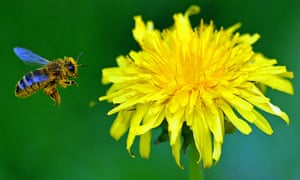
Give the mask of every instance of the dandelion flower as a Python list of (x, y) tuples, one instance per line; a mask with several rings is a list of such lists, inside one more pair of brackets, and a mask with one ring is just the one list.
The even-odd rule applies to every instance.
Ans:
[[(289, 116), (267, 98), (259, 86), (264, 86), (293, 95), (293, 87), (288, 78), (293, 78), (293, 73), (288, 71), (285, 66), (278, 66), (276, 60), (267, 58), (263, 54), (254, 52), (252, 46), (259, 38), (259, 34), (240, 34), (236, 31), (241, 25), (236, 24), (226, 29), (224, 28), (216, 29), (212, 21), (208, 25), (201, 20), (200, 25), (193, 28), (189, 20), (190, 15), (197, 14), (201, 9), (197, 6), (191, 6), (184, 14), (178, 13), (173, 16), (174, 22), (173, 26), (162, 31), (155, 29), (153, 22), (149, 21), (145, 23), (140, 16), (134, 16), (135, 26), (133, 30), (133, 36), (141, 47), (141, 51), (132, 51), (126, 56), (117, 57), (117, 67), (103, 68), (103, 83), (113, 83), (105, 96), (100, 97), (100, 101), (107, 100), (116, 106), (108, 112), (108, 115), (118, 114), (111, 127), (110, 134), (117, 140), (128, 132), (126, 149), (133, 156), (131, 149), (136, 137), (139, 137), (139, 149), (141, 157), (148, 158), (150, 154), (152, 134), (153, 129), (162, 127), (164, 137), (169, 141), (174, 158), (179, 167), (183, 168), (180, 159), (181, 150), (189, 143), (188, 139), (193, 142), (199, 155), (198, 163), (202, 161), (204, 167), (209, 167), (220, 159), (224, 137), (226, 133), (226, 126), (230, 125), (246, 136), (251, 133), (253, 125), (270, 136), (273, 132), (269, 123), (261, 113), (263, 111), (279, 117), (289, 124)], [(163, 140), (163, 135), (159, 141)]]

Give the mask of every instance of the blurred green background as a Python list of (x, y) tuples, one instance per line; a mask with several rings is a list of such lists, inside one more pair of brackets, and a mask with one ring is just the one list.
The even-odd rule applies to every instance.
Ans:
[[(108, 133), (115, 116), (107, 117), (106, 112), (113, 106), (105, 102), (97, 102), (97, 98), (105, 93), (108, 87), (101, 85), (101, 68), (117, 65), (114, 59), (119, 55), (128, 53), (131, 49), (140, 50), (133, 38), (131, 31), (134, 25), (133, 16), (141, 14), (144, 20), (153, 20), (157, 28), (166, 28), (173, 24), (172, 15), (176, 12), (184, 12), (192, 3), (202, 6), (200, 15), (190, 17), (196, 26), (202, 17), (206, 22), (213, 19), (217, 27), (226, 27), (241, 21), (243, 25), (239, 32), (259, 33), (262, 37), (254, 46), (255, 50), (262, 52), (269, 57), (278, 59), (279, 64), (284, 64), (295, 73), (294, 85), (296, 94), (291, 96), (270, 90), (267, 92), (274, 104), (277, 104), (290, 115), (291, 122), (289, 127), (277, 117), (267, 116), (274, 130), (273, 136), (268, 136), (254, 128), (252, 135), (246, 136), (237, 133), (226, 136), (221, 159), (217, 165), (205, 171), (206, 179), (300, 179), (300, 121), (298, 88), (300, 84), (297, 75), (299, 71), (300, 29), (300, 1), (254, 0), (250, 1), (230, 0), (205, 0), (201, 1), (163, 0), (117, 0), (104, 1), (94, 0), (25, 0), (10, 0), (1, 2), (0, 13), (0, 58), (1, 98), (0, 143), (0, 180), (11, 180), (27, 179), (34, 180), (73, 179), (71, 180), (122, 179), (188, 179), (187, 154), (181, 158), (186, 170), (178, 169), (171, 154), (169, 144), (153, 145), (149, 161), (142, 159), (137, 155), (134, 159), (129, 156), (125, 148), (126, 136), (116, 143)], [(81, 51), (85, 52), (79, 61), (89, 67), (80, 69), (79, 86), (59, 90), (62, 97), (61, 107), (53, 106), (53, 102), (41, 92), (26, 99), (21, 99), (14, 96), (15, 83), (27, 72), (33, 68), (25, 65), (14, 55), (12, 48), (16, 46), (26, 47), (49, 59), (66, 56), (76, 57)], [(88, 106), (90, 101), (96, 101), (96, 106), (92, 108)], [(137, 145), (132, 150), (138, 154)]]

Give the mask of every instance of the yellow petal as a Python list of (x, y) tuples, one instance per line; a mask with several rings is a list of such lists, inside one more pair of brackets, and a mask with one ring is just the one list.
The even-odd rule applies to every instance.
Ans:
[(217, 162), (218, 162), (221, 156), (222, 148), (222, 143), (215, 140), (214, 139), (214, 144), (213, 155), (213, 159)]
[(149, 110), (150, 104), (138, 104), (134, 113), (133, 113), (131, 118), (129, 131), (127, 140), (126, 144), (126, 148), (131, 156), (132, 154), (133, 158), (134, 156), (131, 152), (131, 147), (137, 134), (136, 133), (136, 129), (140, 124), (146, 112)]
[(148, 131), (148, 132), (140, 136), (140, 138), (139, 151), (142, 158), (148, 159), (150, 154), (151, 148), (151, 131)]
[(224, 91), (226, 92), (222, 92), (223, 98), (227, 100), (231, 105), (231, 106), (236, 107), (238, 107), (245, 110), (250, 111), (254, 108), (253, 107), (250, 103), (243, 99), (231, 93), (232, 92)]
[(144, 134), (152, 129), (157, 127), (161, 124), (165, 117), (164, 110), (164, 106), (157, 106), (153, 105), (145, 115), (143, 120), (143, 124), (137, 127), (136, 130), (136, 134), (139, 135)]
[(180, 137), (181, 130), (183, 123), (183, 121), (184, 109), (182, 109), (173, 114), (171, 113), (167, 113), (166, 115), (166, 119), (168, 123), (169, 138), (171, 146), (173, 144), (174, 144), (177, 138)]
[(246, 135), (250, 134), (252, 130), (250, 126), (244, 121), (237, 117), (230, 106), (225, 102), (223, 101), (220, 105), (220, 107), (225, 114), (229, 121), (241, 132)]
[(268, 122), (260, 113), (253, 109), (254, 110), (249, 111), (243, 110), (245, 109), (236, 108), (236, 109), (239, 113), (240, 114), (248, 121), (255, 124), (257, 127), (265, 133), (269, 135), (271, 135), (273, 132), (271, 125)]
[(175, 143), (171, 144), (169, 145), (171, 145), (172, 153), (178, 166), (182, 169), (184, 169), (184, 168), (181, 164), (180, 159), (180, 155), (181, 143), (181, 139), (179, 136), (175, 141)]
[(214, 137), (214, 138), (217, 142), (222, 143), (223, 141), (223, 137), (224, 133), (223, 135), (222, 121), (224, 121), (220, 116), (218, 111), (215, 105), (216, 104), (210, 104), (210, 106), (203, 107), (203, 110), (204, 116), (206, 119), (206, 121), (211, 132), (213, 133)]
[(117, 117), (113, 123), (110, 129), (110, 133), (113, 138), (117, 140), (118, 140), (125, 134), (129, 127), (129, 125), (131, 118), (132, 112), (128, 111), (122, 111), (118, 113)]
[(255, 125), (264, 132), (269, 135), (271, 135), (273, 132), (273, 130), (271, 126), (267, 120), (265, 119), (263, 115), (262, 115), (257, 111), (253, 110), (253, 112), (256, 116), (257, 118), (254, 122)]
[(194, 140), (196, 148), (201, 156), (199, 157), (198, 164), (202, 158), (204, 167), (210, 167), (212, 164), (212, 148), (211, 137), (210, 132), (205, 119), (203, 112), (199, 109), (194, 112), (194, 117), (192, 126), (191, 126), (193, 133)]
[(262, 81), (260, 82), (274, 89), (290, 94), (294, 94), (292, 83), (290, 81), (277, 76), (270, 76), (269, 78)]
[(153, 28), (153, 23), (151, 22), (150, 21), (147, 25), (147, 27), (144, 23), (141, 16), (136, 16), (134, 17), (135, 23), (135, 27), (133, 31), (133, 35), (136, 40), (140, 42), (144, 40), (144, 39), (148, 37), (147, 36), (150, 30), (151, 31), (152, 31), (154, 27)]

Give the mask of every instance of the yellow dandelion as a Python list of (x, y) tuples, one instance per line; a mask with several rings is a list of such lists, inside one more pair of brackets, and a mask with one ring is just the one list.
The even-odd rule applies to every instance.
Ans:
[(162, 31), (155, 29), (152, 21), (144, 23), (141, 16), (134, 17), (135, 25), (133, 32), (134, 37), (141, 47), (141, 51), (132, 51), (126, 56), (121, 56), (117, 58), (118, 67), (103, 68), (103, 83), (113, 83), (106, 95), (99, 100), (107, 100), (116, 106), (107, 113), (110, 115), (118, 113), (110, 131), (112, 137), (118, 140), (128, 131), (126, 150), (133, 156), (131, 149), (136, 137), (139, 137), (139, 149), (141, 157), (148, 158), (150, 153), (152, 134), (152, 129), (160, 127), (164, 130), (158, 142), (167, 139), (170, 144), (174, 158), (179, 167), (183, 167), (180, 161), (181, 150), (189, 143), (188, 139), (193, 142), (199, 155), (198, 163), (202, 160), (204, 167), (209, 167), (220, 159), (223, 141), (227, 124), (232, 126), (245, 135), (251, 133), (252, 129), (249, 124), (253, 124), (262, 131), (269, 135), (273, 133), (271, 126), (259, 110), (261, 110), (281, 118), (288, 124), (289, 120), (288, 115), (277, 106), (271, 103), (270, 99), (264, 95), (260, 86), (267, 86), (286, 93), (293, 94), (293, 86), (287, 78), (293, 78), (293, 73), (287, 71), (286, 67), (276, 65), (277, 61), (266, 57), (259, 53), (253, 51), (252, 45), (259, 39), (259, 34), (240, 34), (235, 32), (241, 25), (236, 24), (226, 29), (222, 28), (216, 31), (212, 21), (208, 25), (201, 20), (199, 26), (193, 28), (189, 20), (190, 15), (199, 13), (200, 9), (198, 6), (191, 6), (184, 14), (180, 13), (174, 15), (174, 25)]

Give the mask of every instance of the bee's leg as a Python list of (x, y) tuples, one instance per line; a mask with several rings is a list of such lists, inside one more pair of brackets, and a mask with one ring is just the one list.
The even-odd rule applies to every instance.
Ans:
[(77, 82), (73, 80), (66, 79), (64, 80), (60, 80), (59, 83), (63, 88), (65, 88), (72, 85), (76, 84), (78, 87), (78, 83)]
[(54, 100), (59, 106), (60, 104), (61, 99), (58, 91), (56, 86), (48, 86), (50, 87), (46, 87), (44, 90), (45, 94), (49, 95), (53, 101)]

